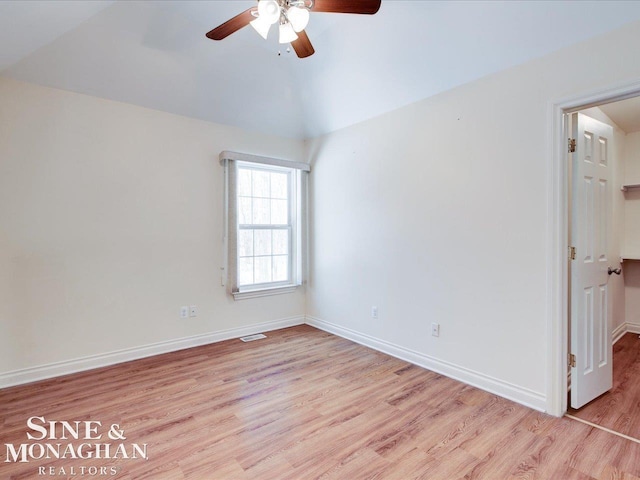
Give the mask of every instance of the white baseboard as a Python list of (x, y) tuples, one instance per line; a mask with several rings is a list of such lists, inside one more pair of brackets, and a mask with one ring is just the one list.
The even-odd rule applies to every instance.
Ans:
[(626, 332), (627, 334), (627, 325), (628, 324), (624, 323), (617, 327), (613, 330), (611, 335), (612, 339), (612, 344), (614, 344), (623, 337)]
[(631, 323), (629, 322), (625, 322), (612, 331), (612, 343), (615, 344), (619, 340), (627, 333), (631, 333), (640, 334), (640, 324)]
[(627, 322), (625, 325), (626, 325), (626, 331), (627, 333), (631, 332), (630, 333), (640, 334), (640, 324), (636, 324)]
[[(312, 316), (304, 316), (300, 315), (251, 325), (172, 340), (101, 354), (12, 371), (0, 373), (0, 388), (10, 387), (134, 360), (254, 334), (303, 324), (307, 324), (435, 372), (509, 399), (540, 411), (546, 411), (546, 399), (545, 395), (430, 356), (372, 337)], [(611, 336), (614, 344), (627, 333), (640, 334), (640, 324), (626, 322), (614, 329)]]
[(443, 375), (508, 399), (537, 410), (546, 411), (547, 404), (545, 395), (505, 381), (423, 354), (349, 329), (311, 316), (306, 316), (307, 324), (395, 357)]
[(101, 354), (34, 367), (17, 370), (4, 373), (0, 373), (0, 388), (4, 388), (79, 372), (161, 354), (213, 343), (268, 331), (304, 324), (306, 318), (301, 315), (246, 326), (182, 338)]

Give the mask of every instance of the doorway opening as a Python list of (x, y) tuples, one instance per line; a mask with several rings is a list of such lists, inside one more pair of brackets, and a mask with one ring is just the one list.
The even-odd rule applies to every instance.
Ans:
[[(547, 412), (557, 416), (564, 415), (569, 408), (568, 395), (569, 390), (567, 374), (570, 361), (569, 306), (569, 267), (568, 258), (571, 186), (569, 181), (570, 173), (567, 163), (567, 140), (570, 136), (568, 115), (596, 107), (608, 109), (607, 105), (640, 96), (640, 81), (577, 96), (571, 97), (550, 105), (550, 140), (549, 169), (550, 175), (549, 230), (549, 248), (552, 253), (549, 258), (549, 298), (548, 335), (549, 340), (548, 371), (548, 383)], [(618, 340), (627, 332), (634, 332), (634, 321), (626, 316), (625, 310), (624, 323), (610, 324), (611, 340)], [(623, 267), (624, 274), (620, 276), (627, 281), (634, 281), (637, 276), (631, 273), (632, 268), (627, 265)], [(634, 133), (630, 127), (620, 128), (624, 135)], [(615, 183), (619, 183), (619, 179), (615, 179), (611, 186), (616, 189)], [(626, 202), (629, 193), (621, 194)], [(620, 250), (620, 256), (627, 255)], [(631, 308), (626, 305), (623, 310)]]
[(640, 319), (636, 317), (640, 303), (640, 96), (581, 109), (576, 113), (566, 114), (566, 123), (576, 144), (573, 153), (568, 153), (569, 211), (569, 245), (577, 247), (577, 254), (569, 261), (568, 344), (569, 357), (568, 412), (572, 417), (630, 437), (637, 437), (640, 430), (640, 407), (635, 400), (640, 393), (633, 380), (640, 372)]

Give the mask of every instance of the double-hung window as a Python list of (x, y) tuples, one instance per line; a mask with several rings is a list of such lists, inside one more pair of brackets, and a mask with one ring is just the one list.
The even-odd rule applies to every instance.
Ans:
[(225, 167), (226, 217), (225, 253), (227, 257), (226, 266), (226, 281), (229, 291), (236, 299), (290, 292), (302, 283), (305, 239), (306, 175), (310, 166), (302, 163), (225, 151), (221, 153), (220, 158)]

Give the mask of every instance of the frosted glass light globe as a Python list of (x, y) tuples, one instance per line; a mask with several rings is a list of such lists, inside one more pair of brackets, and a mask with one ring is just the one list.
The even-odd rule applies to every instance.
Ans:
[(309, 21), (309, 9), (303, 8), (293, 6), (288, 9), (286, 14), (288, 19), (292, 26), (295, 32), (299, 32), (305, 29)]
[(277, 1), (273, 0), (259, 0), (258, 5), (258, 10), (259, 18), (263, 19), (270, 24), (274, 24), (279, 20), (280, 16), (280, 7)]
[(286, 23), (280, 24), (279, 29), (279, 43), (283, 44), (286, 43), (290, 43), (297, 39), (298, 37), (291, 24), (292, 23)]

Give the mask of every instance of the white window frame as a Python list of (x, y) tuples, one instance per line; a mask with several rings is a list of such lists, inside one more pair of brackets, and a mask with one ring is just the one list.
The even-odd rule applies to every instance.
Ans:
[[(304, 163), (227, 151), (220, 153), (220, 163), (225, 167), (224, 210), (225, 225), (224, 246), (224, 260), (222, 284), (227, 286), (228, 292), (237, 300), (278, 294), (291, 293), (303, 284), (305, 274), (307, 226), (306, 220), (307, 198), (307, 174), (310, 170), (310, 166)], [(238, 233), (239, 229), (237, 203), (237, 173), (239, 167), (251, 168), (256, 170), (283, 171), (289, 173), (290, 204), (289, 213), (291, 217), (289, 222), (291, 233), (289, 264), (289, 282), (274, 282), (238, 286)], [(266, 224), (264, 228), (271, 228)]]

